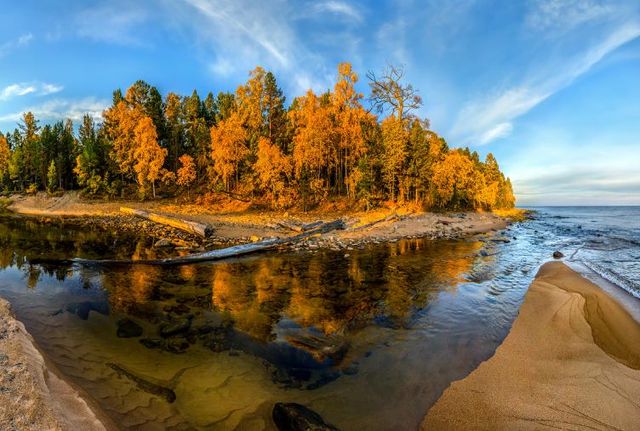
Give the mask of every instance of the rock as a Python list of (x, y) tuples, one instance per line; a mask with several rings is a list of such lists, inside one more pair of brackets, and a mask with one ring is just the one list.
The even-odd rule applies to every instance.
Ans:
[(117, 336), (120, 338), (127, 338), (138, 337), (142, 335), (143, 331), (142, 327), (132, 320), (127, 318), (123, 318), (125, 319), (120, 319), (117, 323), (118, 328), (117, 329)]
[(332, 425), (326, 423), (319, 414), (300, 404), (294, 403), (276, 403), (272, 412), (272, 418), (276, 426), (279, 431), (337, 431), (338, 429)]
[(166, 323), (160, 326), (160, 335), (165, 338), (174, 335), (185, 332), (190, 329), (191, 323), (191, 319), (180, 319), (175, 321)]
[(250, 241), (253, 242), (257, 242), (261, 240), (261, 237), (254, 235), (253, 234), (250, 238)]
[(147, 348), (151, 349), (162, 348), (164, 347), (164, 340), (157, 338), (148, 339), (144, 338), (146, 339), (140, 339), (139, 342), (144, 346)]
[(153, 247), (156, 248), (172, 247), (173, 245), (171, 241), (163, 238), (159, 240), (154, 243)]
[(165, 350), (166, 350), (172, 353), (180, 354), (185, 352), (190, 346), (189, 342), (183, 338), (178, 338), (176, 339), (170, 339), (165, 346)]
[(553, 254), (553, 258), (558, 259), (562, 258), (563, 256), (564, 258), (564, 254), (559, 251), (554, 251)]

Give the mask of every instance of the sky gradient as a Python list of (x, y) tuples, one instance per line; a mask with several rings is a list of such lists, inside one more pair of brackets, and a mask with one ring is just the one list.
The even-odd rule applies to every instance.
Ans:
[(3, 6), (0, 30), (0, 131), (13, 130), (23, 111), (30, 110), (44, 123), (67, 117), (77, 120), (87, 111), (97, 116), (110, 103), (112, 91), (142, 79), (158, 87), (162, 94), (172, 91), (182, 94), (232, 91), (247, 79), (248, 72), (257, 64), (274, 71), (289, 100), (309, 88), (320, 91), (332, 86), (338, 62), (350, 61), (361, 77), (360, 90), (368, 95), (365, 72), (381, 70), (388, 63), (405, 65), (408, 81), (418, 88), (425, 104), (418, 114), (430, 119), (432, 127), (454, 147), (468, 145), (482, 155), (493, 151), (506, 174), (512, 178), (519, 206), (537, 205), (640, 204), (640, 2), (580, 0), (482, 1), (282, 1), (210, 0), (68, 1), (64, 2), (24, 0)]

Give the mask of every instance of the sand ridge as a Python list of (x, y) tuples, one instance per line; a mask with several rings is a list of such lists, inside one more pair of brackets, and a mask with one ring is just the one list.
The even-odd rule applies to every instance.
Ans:
[(491, 359), (483, 363), (465, 379), (453, 383), (429, 411), (422, 425), (422, 430), (450, 430), (454, 429), (493, 430), (545, 429), (600, 430), (640, 430), (640, 326), (621, 306), (595, 285), (574, 272), (561, 262), (550, 262), (542, 266), (528, 292), (519, 314), (508, 336)]

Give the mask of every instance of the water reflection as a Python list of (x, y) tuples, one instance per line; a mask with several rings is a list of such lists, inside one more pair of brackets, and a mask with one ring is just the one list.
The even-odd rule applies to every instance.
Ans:
[[(188, 363), (209, 363), (215, 358), (223, 369), (229, 362), (216, 355), (245, 355), (263, 364), (262, 370), (241, 371), (257, 377), (265, 372), (274, 387), (313, 392), (344, 376), (353, 376), (359, 372), (360, 364), (373, 350), (387, 346), (396, 336), (414, 328), (418, 319), (440, 292), (454, 292), (460, 283), (492, 259), (478, 256), (483, 243), (479, 241), (432, 241), (410, 240), (350, 252), (324, 251), (301, 253), (274, 253), (221, 262), (168, 268), (140, 265), (101, 267), (31, 264), (31, 260), (43, 258), (155, 258), (166, 252), (153, 249), (153, 240), (142, 236), (120, 235), (55, 223), (46, 224), (12, 219), (0, 222), (0, 266), (24, 272), (26, 285), (38, 295), (25, 310), (36, 310), (36, 306), (54, 308), (36, 319), (43, 328), (72, 328), (74, 336), (91, 343), (91, 353), (75, 353), (77, 346), (60, 353), (61, 339), (52, 344), (52, 355), (79, 377), (89, 371), (99, 377), (81, 378), (80, 382), (99, 394), (98, 401), (117, 413), (125, 389), (114, 387), (113, 371), (104, 364), (119, 363), (135, 370), (137, 366), (149, 376), (149, 359), (169, 362), (172, 376)], [(196, 412), (180, 406), (181, 394), (172, 413), (189, 422)], [(32, 329), (38, 338), (39, 327), (35, 324)], [(155, 402), (146, 408), (158, 411)], [(233, 359), (241, 369), (243, 360)], [(9, 275), (0, 271), (0, 280)], [(203, 362), (203, 352), (210, 356)]]

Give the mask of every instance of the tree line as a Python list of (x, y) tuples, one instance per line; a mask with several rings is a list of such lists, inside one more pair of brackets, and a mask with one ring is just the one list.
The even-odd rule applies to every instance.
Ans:
[(300, 206), (307, 209), (330, 198), (346, 198), (367, 208), (388, 201), (418, 204), (428, 208), (455, 209), (485, 209), (513, 207), (515, 201), (510, 180), (504, 176), (491, 153), (482, 162), (477, 152), (467, 149), (450, 149), (445, 140), (430, 129), (428, 121), (414, 114), (423, 102), (411, 84), (405, 84), (403, 68), (389, 66), (380, 76), (369, 72), (370, 109), (364, 108), (364, 95), (355, 90), (358, 77), (349, 63), (341, 63), (333, 89), (317, 95), (313, 90), (294, 98), (288, 106), (274, 74), (259, 67), (250, 72), (249, 79), (234, 92), (209, 93), (203, 100), (195, 90), (189, 97), (170, 92), (163, 98), (158, 89), (143, 81), (137, 81), (123, 94), (121, 90), (114, 91), (112, 104), (103, 113), (100, 122), (85, 114), (76, 132), (70, 119), (41, 127), (33, 114), (27, 111), (14, 132), (0, 134), (0, 183), (6, 191), (70, 190), (77, 189), (94, 196), (124, 196), (136, 192), (143, 198), (195, 192), (199, 194), (215, 191), (278, 208)]

